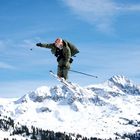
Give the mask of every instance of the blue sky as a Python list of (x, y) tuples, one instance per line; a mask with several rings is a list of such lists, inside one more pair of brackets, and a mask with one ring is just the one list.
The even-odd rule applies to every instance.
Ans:
[[(40, 86), (46, 85), (49, 86), (53, 86), (59, 83), (48, 74), (50, 69), (56, 72), (57, 64), (55, 59), (48, 49), (38, 48), (34, 45), (39, 42), (48, 43), (52, 43), (58, 36), (68, 40), (77, 46), (80, 52), (74, 60), (71, 68), (82, 72), (86, 72), (90, 74), (96, 75), (100, 78), (96, 79), (92, 78), (70, 72), (69, 77), (70, 81), (77, 83), (83, 86), (103, 82), (114, 75), (124, 75), (136, 83), (140, 84), (140, 10), (140, 0), (71, 0), (12, 0), (14, 1), (6, 0), (0, 0), (0, 97), (19, 97)], [(32, 52), (29, 48), (33, 48)]]

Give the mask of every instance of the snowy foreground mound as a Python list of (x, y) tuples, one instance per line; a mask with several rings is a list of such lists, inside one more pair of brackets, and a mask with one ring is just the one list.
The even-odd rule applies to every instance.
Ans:
[(105, 82), (101, 84), (95, 85), (91, 85), (86, 87), (82, 87), (74, 84), (75, 86), (74, 90), (72, 91), (65, 86), (60, 84), (60, 85), (53, 87), (42, 86), (31, 92), (25, 95), (19, 99), (14, 101), (4, 101), (0, 100), (0, 114), (5, 116), (9, 116), (15, 120), (15, 121), (28, 126), (34, 125), (45, 130), (52, 130), (58, 132), (78, 133), (82, 135), (87, 137), (110, 138), (114, 138), (118, 135), (122, 135), (126, 133), (135, 133), (140, 131), (140, 88), (129, 80), (123, 76), (114, 76)]

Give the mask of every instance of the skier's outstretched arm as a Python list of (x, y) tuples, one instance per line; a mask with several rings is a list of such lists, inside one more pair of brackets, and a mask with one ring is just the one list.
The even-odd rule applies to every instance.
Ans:
[(47, 44), (37, 43), (36, 46), (46, 48), (50, 48), (51, 50), (54, 46), (54, 44)]

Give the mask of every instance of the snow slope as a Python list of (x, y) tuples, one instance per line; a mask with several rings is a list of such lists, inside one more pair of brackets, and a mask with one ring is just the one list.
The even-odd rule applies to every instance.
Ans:
[(52, 87), (42, 86), (18, 99), (10, 101), (4, 101), (0, 98), (0, 114), (11, 117), (16, 121), (29, 126), (33, 125), (41, 128), (46, 129), (57, 131), (73, 133), (78, 133), (84, 136), (90, 137), (109, 138), (115, 138), (117, 133), (122, 135), (129, 132), (134, 133), (140, 128), (140, 88), (132, 82), (123, 76), (118, 75), (111, 78), (105, 82), (101, 84), (95, 85), (90, 85), (86, 87), (81, 87), (77, 84), (73, 84), (75, 89), (72, 91), (63, 85), (59, 85)]

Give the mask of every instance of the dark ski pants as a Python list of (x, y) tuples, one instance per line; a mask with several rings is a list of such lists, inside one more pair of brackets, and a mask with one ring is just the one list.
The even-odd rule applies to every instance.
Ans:
[(66, 80), (68, 79), (68, 72), (70, 68), (66, 67), (64, 67), (60, 66), (62, 67), (58, 66), (57, 73), (58, 77), (62, 77), (63, 78)]

